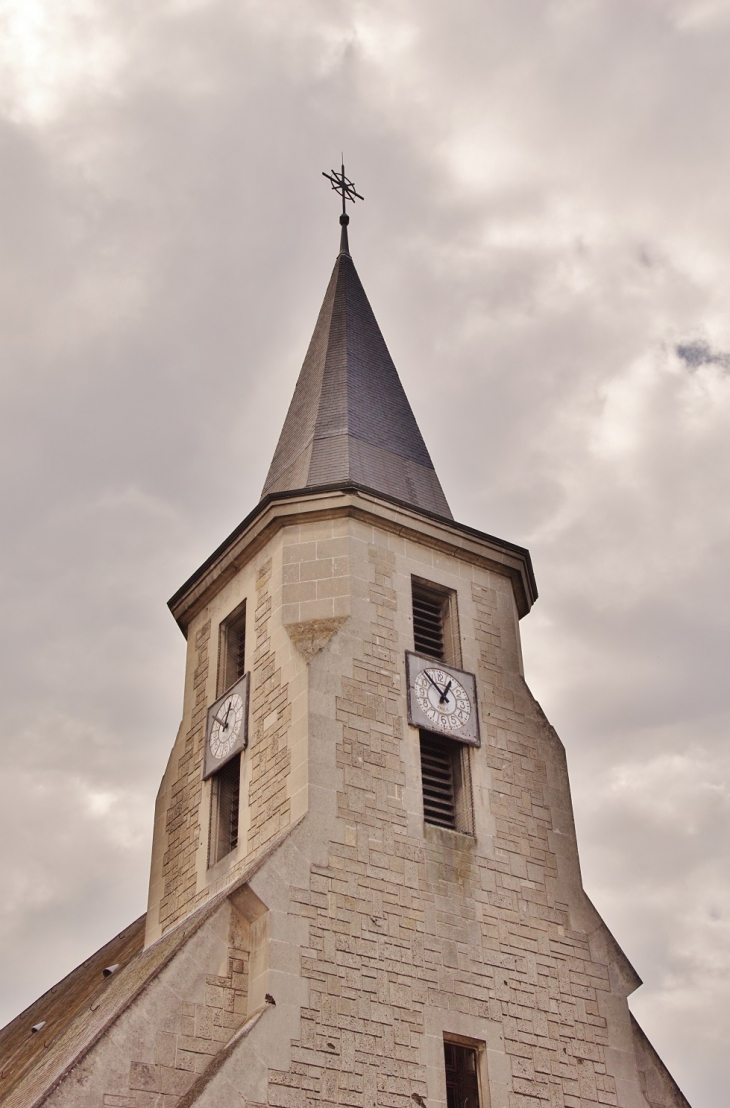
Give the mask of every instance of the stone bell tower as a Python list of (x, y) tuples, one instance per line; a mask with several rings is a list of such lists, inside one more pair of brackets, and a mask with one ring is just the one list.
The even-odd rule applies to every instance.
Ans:
[[(629, 1011), (627, 997), (641, 982), (582, 888), (564, 749), (524, 682), (518, 625), (538, 596), (528, 551), (455, 521), (350, 255), (344, 213), (341, 246), (259, 504), (171, 599), (170, 608), (188, 642), (182, 721), (157, 798), (148, 912), (0, 1033), (13, 1060), (0, 1080), (6, 1105), (94, 1108), (313, 1108), (314, 1104), (360, 1108), (516, 1108), (682, 1108), (686, 1101)], [(343, 169), (330, 178), (346, 200), (355, 192)]]

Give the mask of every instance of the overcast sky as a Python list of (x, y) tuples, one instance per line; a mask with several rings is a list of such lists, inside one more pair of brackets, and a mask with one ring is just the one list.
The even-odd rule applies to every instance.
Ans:
[(165, 606), (168, 597), (256, 503), (337, 251), (337, 203), (320, 174), (344, 159), (366, 201), (352, 213), (352, 251), (457, 520), (531, 548), (541, 599), (522, 624), (528, 681), (567, 746), (586, 888), (645, 982), (631, 1005), (695, 1108), (726, 1108), (730, 1033), (730, 717), (728, 561), (730, 550), (730, 0), (0, 0), (0, 341), (2, 345), (2, 694), (0, 698), (0, 1022), (4, 1022), (145, 909), (154, 797), (181, 711), (184, 642)]

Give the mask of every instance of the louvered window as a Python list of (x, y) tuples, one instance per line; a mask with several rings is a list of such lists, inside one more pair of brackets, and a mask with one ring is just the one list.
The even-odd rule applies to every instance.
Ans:
[(244, 601), (221, 625), (219, 652), (218, 695), (220, 695), (233, 685), (245, 672), (246, 610)]
[(456, 829), (456, 816), (453, 743), (425, 732), (421, 732), (420, 745), (424, 816), (426, 822), (449, 828)]
[(479, 1108), (480, 1104), (479, 1093), (477, 1052), (474, 1048), (447, 1041), (444, 1044), (447, 1096), (447, 1108)]
[(239, 753), (223, 766), (212, 778), (209, 851), (209, 865), (213, 865), (233, 850), (238, 843), (239, 805), (240, 787), (241, 757)]
[(427, 655), (440, 660), (444, 660), (444, 598), (432, 592), (414, 586), (413, 595), (414, 644), (416, 652)]
[(455, 594), (446, 589), (418, 579), (412, 579), (412, 596), (414, 639), (414, 648), (417, 653), (455, 665), (460, 665), (458, 625)]
[(473, 818), (469, 758), (470, 747), (443, 736), (422, 730), (420, 734), (420, 751), (424, 822), (464, 833), (473, 833)]

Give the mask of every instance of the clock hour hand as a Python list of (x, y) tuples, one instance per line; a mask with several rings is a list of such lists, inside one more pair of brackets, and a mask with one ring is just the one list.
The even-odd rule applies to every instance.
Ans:
[(440, 703), (447, 702), (449, 692), (451, 688), (452, 682), (450, 679), (442, 693), (440, 697)]
[(232, 701), (228, 700), (227, 710), (223, 719), (218, 716), (217, 715), (213, 717), (215, 722), (217, 722), (224, 729), (222, 730), (227, 730), (228, 726), (228, 720), (232, 706)]

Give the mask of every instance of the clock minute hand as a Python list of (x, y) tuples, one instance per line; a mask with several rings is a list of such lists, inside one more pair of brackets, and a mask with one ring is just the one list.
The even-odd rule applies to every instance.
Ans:
[[(426, 675), (428, 679), (437, 691), (440, 697), (440, 702), (442, 702), (444, 698), (444, 691), (433, 679), (430, 674), (428, 670), (422, 670)], [(448, 686), (447, 691), (448, 693)]]

